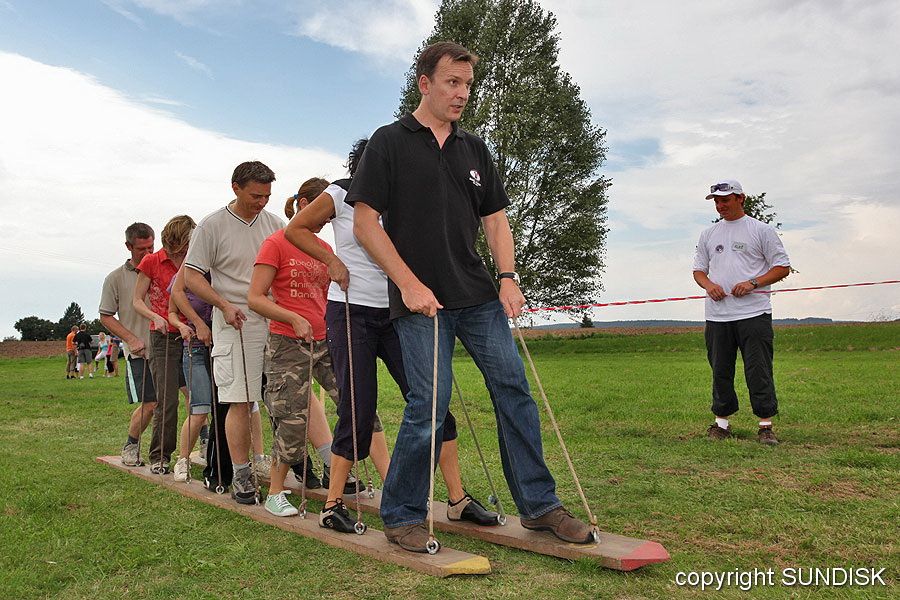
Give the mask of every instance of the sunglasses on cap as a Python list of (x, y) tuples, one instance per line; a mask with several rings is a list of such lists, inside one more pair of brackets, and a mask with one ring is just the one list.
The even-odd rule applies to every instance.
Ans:
[(729, 192), (737, 190), (731, 183), (724, 182), (722, 183), (718, 183), (710, 187), (710, 193), (721, 192)]

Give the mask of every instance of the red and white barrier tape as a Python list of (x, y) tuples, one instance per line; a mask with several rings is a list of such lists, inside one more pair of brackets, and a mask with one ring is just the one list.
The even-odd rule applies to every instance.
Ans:
[[(706, 299), (706, 294), (689, 296), (653, 299), (634, 300), (599, 303), (532, 308), (523, 309), (523, 312), (563, 311), (615, 306), (658, 303), (700, 299)], [(757, 290), (750, 293), (769, 294), (777, 294), (791, 292), (831, 289), (893, 284), (899, 284), (900, 280), (887, 280), (885, 281), (856, 283), (792, 288), (773, 290)]]

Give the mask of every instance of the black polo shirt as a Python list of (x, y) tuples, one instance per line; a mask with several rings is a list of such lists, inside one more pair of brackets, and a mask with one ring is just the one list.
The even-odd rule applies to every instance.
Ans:
[[(506, 207), (509, 201), (486, 144), (480, 138), (453, 125), (453, 130), (441, 149), (430, 128), (419, 123), (410, 113), (393, 123), (379, 128), (369, 140), (345, 201), (350, 204), (361, 201), (381, 213), (384, 227), (400, 256), (419, 279), (432, 290), (439, 302), (449, 310), (479, 305), (498, 297), (494, 281), (476, 250), (476, 241), (482, 218)], [(399, 289), (390, 281), (389, 286), (390, 315), (391, 319), (411, 314), (403, 303)]]

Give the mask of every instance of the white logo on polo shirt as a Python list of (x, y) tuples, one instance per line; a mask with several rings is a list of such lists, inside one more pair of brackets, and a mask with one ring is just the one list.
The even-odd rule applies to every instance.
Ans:
[(469, 173), (470, 176), (469, 179), (476, 187), (481, 187), (480, 175), (478, 171), (472, 168)]

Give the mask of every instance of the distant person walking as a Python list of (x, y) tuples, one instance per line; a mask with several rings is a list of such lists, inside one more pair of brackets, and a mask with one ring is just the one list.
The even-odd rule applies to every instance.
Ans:
[(775, 228), (744, 213), (745, 195), (739, 182), (732, 180), (722, 180), (712, 185), (706, 198), (715, 200), (715, 207), (722, 220), (702, 232), (697, 246), (693, 268), (694, 281), (708, 292), (705, 307), (705, 336), (708, 360), (712, 370), (712, 410), (716, 421), (706, 430), (709, 438), (719, 440), (733, 437), (728, 417), (738, 411), (738, 401), (734, 386), (735, 366), (738, 348), (740, 349), (753, 412), (759, 419), (758, 442), (773, 446), (779, 443), (772, 429), (772, 417), (778, 413), (772, 366), (774, 354), (771, 301), (768, 292), (769, 286), (790, 274), (790, 261)]
[(79, 330), (74, 337), (78, 352), (78, 367), (79, 379), (84, 379), (84, 372), (88, 372), (89, 378), (93, 378), (93, 373), (91, 369), (93, 361), (93, 355), (91, 347), (92, 339), (91, 335), (86, 332), (86, 324), (82, 323), (79, 327)]
[(72, 326), (70, 333), (66, 337), (66, 350), (67, 356), (66, 379), (73, 379), (77, 378), (77, 347), (74, 340), (75, 336), (78, 331), (78, 326)]
[(105, 377), (109, 376), (108, 371), (106, 368), (106, 358), (109, 345), (107, 335), (101, 331), (98, 335), (98, 350), (94, 358), (94, 372), (96, 372), (100, 369), (102, 369)]

